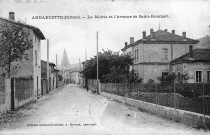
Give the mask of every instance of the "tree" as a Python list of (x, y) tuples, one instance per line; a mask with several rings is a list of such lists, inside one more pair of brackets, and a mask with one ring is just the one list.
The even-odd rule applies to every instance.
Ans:
[(29, 38), (30, 34), (30, 32), (28, 28), (24, 27), (22, 23), (18, 22), (20, 23), (20, 25), (18, 24), (4, 23), (0, 25), (0, 48), (1, 46), (0, 53), (0, 67), (2, 67), (5, 75), (10, 78), (11, 72), (17, 70), (19, 66), (16, 64), (17, 65), (12, 64), (12, 62), (19, 61), (26, 59), (27, 61), (27, 57), (28, 55), (26, 51), (33, 47), (32, 43), (32, 39)]
[[(120, 55), (119, 52), (114, 52), (110, 50), (105, 51), (104, 49), (103, 52), (99, 52), (99, 59), (98, 57), (99, 65), (99, 78), (101, 82), (109, 82), (118, 83), (124, 81), (124, 80), (129, 72), (130, 67), (132, 64), (132, 57), (131, 59), (129, 55)], [(97, 77), (97, 63), (96, 55), (95, 57), (90, 59), (90, 60), (85, 63), (85, 68), (83, 71), (85, 78), (90, 79), (96, 79)]]
[(166, 76), (164, 76), (158, 77), (158, 81), (159, 80), (161, 84), (165, 84), (168, 85), (166, 84), (170, 85), (174, 83), (175, 80), (177, 83), (182, 83), (186, 82), (187, 79), (188, 81), (188, 74), (178, 74), (172, 73), (174, 74), (169, 74)]

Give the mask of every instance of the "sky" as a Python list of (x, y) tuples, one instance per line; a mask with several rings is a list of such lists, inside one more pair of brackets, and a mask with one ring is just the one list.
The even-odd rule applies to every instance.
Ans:
[[(157, 0), (159, 1), (151, 0), (124, 0), (126, 1), (120, 0), (78, 0), (76, 1), (70, 0), (0, 0), (0, 17), (8, 18), (9, 11), (15, 12), (15, 20), (26, 20), (26, 23), (37, 27), (42, 31), (46, 38), (50, 40), (50, 61), (55, 62), (57, 53), (59, 65), (61, 62), (64, 49), (66, 50), (70, 64), (78, 63), (80, 58), (83, 62), (85, 59), (85, 47), (87, 54), (87, 59), (96, 55), (96, 30), (99, 33), (98, 38), (99, 51), (105, 50), (120, 51), (124, 46), (125, 42), (130, 42), (130, 37), (134, 37), (134, 41), (141, 39), (143, 30), (148, 35), (151, 28), (155, 30), (162, 29), (168, 29), (168, 31), (175, 30), (176, 34), (181, 35), (184, 30), (188, 38), (197, 39), (210, 35), (210, 0)], [(114, 15), (124, 16), (155, 15), (167, 15), (167, 18), (109, 18), (110, 16), (114, 17)], [(80, 16), (81, 19), (31, 19), (36, 16)], [(47, 58), (47, 45), (46, 40), (41, 42), (41, 59), (46, 60)], [(107, 18), (95, 18), (95, 15), (103, 16), (107, 16)], [(88, 15), (93, 16), (92, 20), (87, 18)]]

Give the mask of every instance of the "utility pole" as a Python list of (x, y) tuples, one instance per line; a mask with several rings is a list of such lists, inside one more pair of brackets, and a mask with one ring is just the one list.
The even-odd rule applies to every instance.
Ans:
[(81, 62), (79, 57), (79, 83), (81, 86), (81, 79), (80, 81), (81, 75)]
[(81, 72), (81, 61), (79, 57), (79, 68)]
[(57, 53), (56, 55), (56, 69), (57, 67)]
[(47, 39), (47, 93), (49, 93), (49, 85), (50, 87), (49, 82), (50, 84), (49, 79), (49, 39)]
[(87, 50), (85, 45), (85, 62), (87, 59)]
[(98, 31), (96, 32), (97, 44), (97, 94), (99, 94), (99, 72), (98, 59)]

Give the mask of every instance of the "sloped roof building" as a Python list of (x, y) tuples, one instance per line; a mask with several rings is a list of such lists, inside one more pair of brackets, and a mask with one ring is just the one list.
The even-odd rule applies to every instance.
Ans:
[(141, 78), (146, 82), (150, 79), (157, 81), (157, 78), (163, 75), (168, 75), (171, 71), (170, 62), (179, 57), (189, 52), (189, 46), (192, 45), (196, 44), (200, 41), (192, 39), (191, 39), (186, 36), (186, 32), (182, 32), (182, 36), (175, 33), (175, 29), (170, 32), (166, 29), (165, 30), (161, 30), (153, 31), (153, 29), (150, 29), (150, 34), (146, 36), (146, 31), (142, 31), (142, 38), (136, 41), (135, 42), (133, 37), (130, 38), (130, 43), (125, 42), (125, 46), (121, 49), (123, 53), (123, 54), (127, 54), (129, 55), (134, 59), (132, 68), (135, 72), (135, 74)]

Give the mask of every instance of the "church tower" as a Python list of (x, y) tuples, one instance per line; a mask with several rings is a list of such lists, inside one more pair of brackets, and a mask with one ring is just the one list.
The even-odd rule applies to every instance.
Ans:
[(62, 60), (61, 65), (62, 69), (68, 70), (69, 68), (70, 70), (70, 63), (67, 56), (66, 49), (64, 49), (63, 57)]

